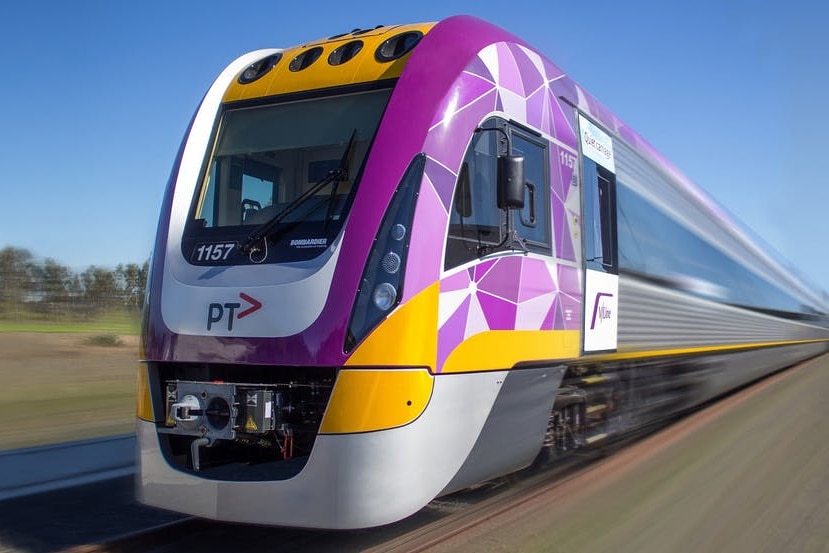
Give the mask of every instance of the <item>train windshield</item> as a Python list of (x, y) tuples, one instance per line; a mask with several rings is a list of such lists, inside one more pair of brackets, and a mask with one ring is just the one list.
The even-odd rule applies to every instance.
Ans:
[[(222, 234), (229, 240), (243, 241), (246, 234), (271, 222), (279, 223), (268, 234), (276, 250), (281, 242), (316, 246), (310, 250), (324, 250), (341, 228), (367, 152), (391, 93), (387, 89), (228, 110), (223, 114), (207, 173), (196, 200), (186, 236), (218, 239)], [(308, 258), (310, 252), (287, 257)], [(303, 241), (292, 240), (300, 233)], [(203, 261), (198, 255), (190, 260)]]

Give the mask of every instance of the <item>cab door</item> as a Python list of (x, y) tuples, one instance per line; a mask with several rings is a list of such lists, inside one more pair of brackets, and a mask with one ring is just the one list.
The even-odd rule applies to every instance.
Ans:
[(583, 240), (584, 278), (583, 349), (584, 353), (615, 351), (617, 347), (618, 327), (618, 256), (616, 204), (616, 181), (612, 139), (610, 134), (579, 112), (580, 155), (582, 164)]

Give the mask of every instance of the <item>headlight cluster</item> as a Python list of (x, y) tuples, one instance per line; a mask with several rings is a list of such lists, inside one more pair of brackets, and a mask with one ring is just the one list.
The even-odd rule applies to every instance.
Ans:
[(402, 289), (404, 268), (409, 245), (411, 225), (419, 189), (425, 165), (425, 156), (420, 154), (411, 162), (395, 192), (381, 224), (362, 276), (350, 321), (344, 349), (350, 352), (399, 302)]

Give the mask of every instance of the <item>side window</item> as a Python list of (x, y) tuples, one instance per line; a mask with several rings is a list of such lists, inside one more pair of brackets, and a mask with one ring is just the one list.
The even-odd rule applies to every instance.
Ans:
[(584, 157), (584, 208), (585, 212), (584, 231), (584, 238), (585, 260), (587, 268), (598, 270), (613, 274), (618, 274), (616, 222), (616, 188), (615, 175), (589, 158)]
[(507, 212), (497, 208), (497, 163), (499, 155), (511, 154), (524, 156), (524, 208), (509, 214), (519, 237), (524, 240), (527, 249), (549, 254), (551, 241), (550, 204), (547, 151), (548, 147), (544, 141), (499, 118), (493, 118), (486, 121), (473, 136), (459, 172), (450, 213), (444, 269), (447, 270), (499, 249), (521, 248), (507, 234)]

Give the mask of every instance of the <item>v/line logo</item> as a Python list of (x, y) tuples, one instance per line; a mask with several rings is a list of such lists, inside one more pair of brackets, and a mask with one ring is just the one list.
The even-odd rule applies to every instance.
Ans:
[(243, 306), (240, 302), (210, 303), (208, 308), (206, 329), (210, 331), (215, 323), (219, 323), (227, 316), (227, 330), (232, 332), (234, 319), (241, 319), (250, 315), (256, 311), (262, 308), (262, 303), (250, 296), (244, 293), (240, 293), (239, 297), (251, 306), (241, 311), (235, 311)]
[(612, 318), (612, 310), (604, 305), (601, 301), (602, 297), (612, 298), (613, 294), (601, 292), (596, 294), (590, 328), (590, 330), (595, 330), (597, 318), (600, 324), (604, 320)]

